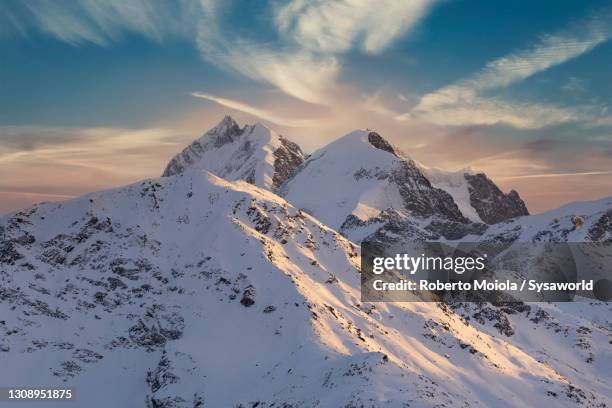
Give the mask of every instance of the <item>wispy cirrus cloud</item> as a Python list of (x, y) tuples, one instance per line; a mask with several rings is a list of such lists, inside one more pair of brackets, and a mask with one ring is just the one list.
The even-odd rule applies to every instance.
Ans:
[(321, 0), (308, 1), (304, 0), (294, 0), (276, 10), (275, 21), (280, 32), (291, 37), (304, 48), (315, 52), (333, 54), (345, 52), (357, 45), (365, 52), (371, 54), (379, 53), (400, 36), (413, 30), (422, 19), (438, 1), (434, 0), (415, 0), (411, 1), (395, 0), (345, 0), (332, 2)]
[(577, 172), (551, 173), (531, 174), (515, 176), (502, 177), (499, 179), (508, 180), (520, 179), (541, 178), (566, 177), (577, 177), (592, 176), (607, 175), (612, 174), (612, 170), (608, 171), (599, 171)]
[(163, 164), (173, 152), (178, 151), (191, 137), (172, 130), (161, 128), (143, 128), (137, 129), (115, 128), (88, 128), (32, 126), (0, 126), (0, 209), (0, 213), (39, 201), (64, 199), (79, 195), (89, 191), (102, 189), (129, 183), (162, 173)]
[(234, 72), (259, 82), (271, 85), (288, 95), (306, 102), (318, 104), (329, 104), (340, 70), (340, 64), (336, 58), (328, 56), (320, 56), (300, 50), (292, 50), (280, 51), (245, 40), (238, 40), (228, 43), (221, 33), (213, 37), (207, 29), (198, 36), (198, 46), (204, 57), (213, 64), (227, 71)]
[(473, 96), (469, 98), (460, 99), (452, 103), (420, 104), (409, 113), (396, 116), (395, 119), (400, 121), (414, 119), (422, 120), (439, 125), (450, 126), (507, 124), (520, 129), (537, 129), (551, 125), (593, 119), (594, 109), (590, 107), (562, 107), (549, 104), (512, 101), (497, 97), (485, 97)]
[(216, 103), (222, 106), (232, 109), (255, 116), (272, 123), (283, 126), (290, 127), (311, 127), (316, 125), (315, 121), (307, 119), (296, 119), (286, 118), (272, 112), (246, 104), (246, 103), (226, 98), (216, 96), (208, 93), (200, 92), (193, 92), (192, 96), (208, 100)]
[(185, 0), (173, 2), (138, 0), (129, 1), (117, 0), (104, 1), (86, 0), (55, 1), (35, 0), (25, 2), (11, 0), (0, 9), (0, 32), (25, 36), (34, 31), (48, 35), (75, 46), (91, 43), (106, 47), (121, 39), (124, 33), (136, 33), (156, 41), (161, 41), (167, 36), (180, 35), (193, 41), (204, 59), (226, 71), (234, 72), (258, 82), (274, 86), (288, 95), (309, 103), (326, 104), (332, 99), (341, 70), (343, 54), (354, 48), (369, 54), (379, 53), (394, 41), (412, 30), (437, 1), (433, 0), (414, 0), (409, 2), (401, 0), (344, 0), (333, 2), (317, 0), (293, 0), (280, 7), (270, 6), (273, 17), (271, 28), (279, 34), (277, 40), (272, 43), (259, 39), (257, 35), (237, 35), (232, 25), (224, 23), (225, 14), (232, 9), (234, 3), (217, 0)]
[(606, 11), (579, 21), (571, 27), (553, 34), (546, 35), (528, 48), (511, 53), (488, 63), (479, 71), (465, 79), (424, 95), (419, 102), (410, 112), (397, 116), (397, 120), (420, 119), (444, 125), (489, 124), (504, 123), (521, 128), (537, 128), (556, 123), (593, 119), (595, 114), (589, 107), (575, 108), (565, 108), (547, 104), (515, 102), (489, 95), (492, 91), (500, 90), (524, 80), (536, 74), (580, 56), (592, 50), (612, 37), (612, 11)]
[(144, 0), (133, 0), (129, 1), (111, 0), (100, 2), (92, 0), (56, 1), (32, 0), (25, 2), (17, 1), (4, 4), (0, 12), (0, 20), (3, 24), (5, 33), (25, 35), (32, 31), (37, 31), (51, 36), (75, 46), (87, 43), (107, 46), (121, 38), (122, 34), (129, 32), (136, 33), (160, 42), (164, 36), (184, 32), (188, 26), (188, 15), (184, 4), (167, 2), (152, 2)]
[(198, 24), (198, 47), (206, 59), (222, 68), (232, 70), (257, 81), (270, 84), (291, 96), (307, 102), (319, 104), (333, 104), (337, 81), (341, 71), (341, 56), (356, 45), (366, 53), (374, 54), (381, 51), (402, 35), (410, 31), (426, 14), (436, 1), (432, 0), (417, 0), (410, 2), (395, 0), (374, 1), (370, 0), (346, 0), (334, 2), (315, 0), (294, 0), (275, 10), (274, 22), (282, 40), (280, 44), (269, 45), (242, 38), (229, 39), (221, 22), (222, 9), (214, 2), (203, 2), (202, 23)]

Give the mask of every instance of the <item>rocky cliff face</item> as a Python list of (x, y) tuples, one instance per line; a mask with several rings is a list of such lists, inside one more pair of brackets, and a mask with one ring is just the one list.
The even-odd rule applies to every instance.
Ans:
[(464, 216), (474, 222), (492, 224), (510, 219), (518, 216), (529, 215), (526, 206), (515, 191), (505, 194), (485, 174), (476, 172), (469, 168), (451, 172), (419, 164), (419, 168), (435, 187), (442, 189), (450, 194)]
[(472, 175), (465, 172), (464, 176), (468, 184), (470, 203), (482, 220), (488, 224), (493, 224), (513, 218), (521, 216), (529, 215), (526, 205), (515, 190), (510, 191), (508, 194), (504, 194), (495, 184), (492, 180), (482, 173)]
[(296, 143), (290, 141), (281, 136), (279, 139), (281, 145), (273, 152), (274, 158), (273, 192), (275, 191), (287, 180), (292, 176), (295, 171), (304, 161), (307, 157)]

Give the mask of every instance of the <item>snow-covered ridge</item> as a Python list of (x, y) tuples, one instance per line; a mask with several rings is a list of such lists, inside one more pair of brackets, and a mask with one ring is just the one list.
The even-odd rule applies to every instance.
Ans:
[(0, 370), (0, 384), (74, 386), (89, 407), (142, 406), (170, 408), (244, 406), (338, 407), (343, 406), (401, 407), (406, 406), (527, 406), (553, 404), (557, 406), (598, 406), (611, 403), (607, 369), (610, 356), (606, 329), (581, 317), (579, 312), (523, 305), (502, 313), (498, 307), (466, 305), (455, 310), (436, 303), (362, 304), (359, 299), (359, 247), (270, 191), (242, 182), (229, 182), (206, 172), (190, 171), (178, 175), (150, 180), (60, 203), (45, 204), (0, 218), (0, 357), (6, 370)]
[(285, 199), (356, 241), (360, 240), (384, 227), (394, 223), (393, 229), (400, 228), (398, 223), (408, 222), (433, 239), (443, 236), (447, 238), (457, 237), (475, 229), (461, 212), (451, 195), (442, 189), (434, 187), (416, 164), (376, 132), (369, 130), (359, 130), (350, 133), (316, 151), (278, 191)]
[[(89, 407), (140, 406), (163, 408), (226, 407), (284, 407), (526, 406), (599, 407), (612, 405), (610, 304), (596, 302), (565, 304), (487, 304), (389, 303), (365, 304), (360, 301), (359, 241), (369, 235), (383, 242), (396, 239), (432, 239), (475, 231), (485, 234), (466, 236), (465, 240), (612, 240), (612, 199), (572, 204), (544, 214), (521, 217), (489, 226), (467, 220), (451, 195), (435, 186), (414, 162), (373, 131), (357, 131), (321, 149), (301, 165), (289, 162), (283, 186), (276, 189), (270, 161), (281, 148), (261, 125), (240, 127), (228, 118), (178, 156), (169, 175), (59, 203), (47, 203), (0, 217), (0, 357), (0, 384), (74, 386)], [(218, 177), (224, 171), (237, 182)], [(199, 168), (214, 168), (216, 175)]]
[(259, 123), (241, 128), (230, 116), (226, 116), (218, 125), (208, 131), (201, 137), (193, 142), (171, 160), (163, 173), (164, 177), (175, 175), (190, 170), (206, 170), (228, 180), (244, 180), (252, 184), (274, 191), (291, 175), (295, 168), (301, 164), (305, 157), (298, 145), (286, 139)]
[[(306, 158), (298, 145), (278, 135), (273, 131), (260, 124), (240, 126), (228, 115), (217, 126), (211, 129), (173, 158), (165, 169), (163, 176), (178, 174), (191, 169), (206, 170), (229, 180), (242, 180), (276, 192), (280, 187), (286, 195), (291, 187), (282, 187), (284, 183), (292, 184), (295, 173), (308, 172), (309, 165), (301, 165)], [(453, 173), (425, 166), (415, 162), (373, 130), (366, 129), (352, 132), (318, 150), (309, 163), (319, 164), (314, 158), (328, 153), (334, 157), (331, 166), (338, 171), (348, 171), (347, 162), (364, 163), (357, 171), (379, 167), (377, 177), (381, 177), (385, 171), (397, 172), (389, 167), (402, 166), (411, 173), (410, 177), (419, 179), (420, 189), (430, 183), (435, 189), (447, 192), (458, 207), (460, 213), (450, 216), (457, 219), (462, 216), (473, 222), (492, 224), (514, 217), (528, 214), (526, 207), (516, 192), (505, 194), (485, 175), (471, 172)], [(336, 208), (317, 212), (312, 203), (297, 203), (313, 210), (330, 225), (339, 228), (350, 214), (365, 222), (379, 215), (389, 207), (401, 211), (403, 206), (395, 192), (384, 189), (365, 192), (366, 197), (331, 197)], [(350, 195), (354, 182), (343, 184), (343, 188), (326, 188), (326, 184), (332, 186), (331, 179), (340, 180), (332, 174), (330, 180), (312, 180), (309, 186), (298, 187), (302, 195), (309, 195), (313, 200), (328, 197), (330, 192)], [(438, 207), (436, 212), (455, 213), (450, 204)], [(418, 208), (419, 215), (428, 216), (425, 208)], [(355, 207), (348, 212), (347, 204)], [(440, 202), (449, 201), (440, 198)]]

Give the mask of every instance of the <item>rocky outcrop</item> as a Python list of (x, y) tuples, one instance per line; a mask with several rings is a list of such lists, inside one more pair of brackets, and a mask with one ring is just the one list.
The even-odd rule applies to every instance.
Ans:
[(398, 186), (399, 193), (403, 200), (404, 207), (414, 215), (425, 217), (436, 215), (446, 219), (462, 223), (467, 223), (469, 222), (462, 214), (450, 194), (443, 190), (433, 187), (429, 181), (417, 167), (412, 160), (407, 161), (403, 160), (391, 173), (388, 179)]
[(517, 217), (522, 216), (529, 215), (526, 205), (515, 190), (510, 191), (508, 194), (504, 194), (484, 173), (472, 174), (465, 173), (464, 176), (468, 184), (468, 188), (470, 196), (470, 204), (475, 209), (482, 221), (488, 224), (493, 224)]
[(379, 134), (375, 132), (370, 132), (368, 135), (368, 142), (373, 146), (378, 149), (388, 152), (396, 156), (398, 156), (393, 146), (387, 141)]
[(609, 210), (602, 215), (589, 229), (589, 236), (592, 241), (612, 242), (612, 210)]
[(275, 156), (274, 165), (273, 186), (274, 192), (287, 180), (292, 176), (294, 172), (304, 161), (306, 157), (299, 146), (295, 143), (288, 140), (281, 136), (279, 138), (281, 146), (274, 151), (274, 158)]

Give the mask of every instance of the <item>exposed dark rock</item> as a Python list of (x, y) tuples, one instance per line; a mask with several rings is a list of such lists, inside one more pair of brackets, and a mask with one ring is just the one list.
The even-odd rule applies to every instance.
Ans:
[[(181, 337), (185, 327), (185, 323), (183, 318), (175, 312), (165, 313), (165, 307), (161, 305), (154, 305), (148, 309), (143, 317), (133, 326), (128, 330), (131, 345), (144, 348), (150, 351), (164, 346), (167, 341), (175, 340)], [(128, 345), (121, 342), (114, 342), (120, 345)]]
[(177, 370), (178, 363), (173, 363), (172, 359), (180, 358), (177, 352), (171, 355), (164, 349), (157, 365), (153, 370), (147, 372), (146, 383), (149, 388), (149, 392), (146, 399), (146, 408), (197, 408), (204, 407), (204, 398), (199, 392), (189, 393), (189, 394), (182, 390), (181, 395), (175, 395), (176, 391), (172, 389), (174, 384), (179, 383), (182, 377), (178, 375)]
[(402, 161), (401, 165), (392, 172), (388, 179), (398, 185), (400, 194), (403, 200), (404, 207), (417, 216), (426, 217), (434, 215), (458, 222), (465, 223), (469, 222), (462, 214), (451, 196), (446, 191), (433, 187), (429, 181), (418, 168), (412, 160), (408, 161)]
[(483, 173), (473, 175), (466, 173), (463, 175), (468, 183), (468, 188), (470, 195), (470, 204), (476, 211), (481, 219), (488, 224), (494, 224), (515, 217), (529, 215), (528, 211), (525, 204), (516, 191), (512, 190), (506, 195), (496, 186), (494, 182)]
[(163, 350), (162, 355), (158, 364), (154, 371), (148, 371), (146, 381), (150, 388), (151, 392), (155, 393), (160, 389), (170, 384), (176, 383), (179, 379), (172, 371), (172, 366), (165, 350)]
[(256, 293), (255, 289), (252, 285), (248, 285), (245, 289), (243, 293), (242, 299), (240, 301), (241, 304), (246, 307), (249, 307), (255, 304), (255, 293)]
[(263, 234), (267, 234), (269, 231), (272, 224), (268, 216), (257, 207), (253, 205), (247, 209), (247, 214), (251, 219), (253, 221), (255, 230)]
[(479, 235), (485, 232), (487, 228), (486, 224), (478, 223), (466, 223), (436, 219), (434, 219), (424, 228), (446, 239), (455, 240), (460, 239), (469, 234)]
[[(258, 148), (257, 144), (252, 142), (250, 135), (262, 125), (248, 125), (241, 128), (231, 117), (226, 116), (217, 126), (208, 131), (200, 138), (194, 141), (179, 154), (170, 161), (163, 173), (163, 177), (173, 176), (182, 173), (188, 168), (201, 160), (209, 152), (230, 143), (236, 143), (236, 148), (231, 160), (226, 163), (222, 170), (217, 169), (219, 174), (216, 175), (223, 177), (227, 173), (237, 173), (239, 178), (251, 184), (256, 184), (257, 164), (250, 160)], [(295, 171), (304, 161), (306, 157), (298, 145), (282, 137), (279, 137), (280, 145), (273, 153), (274, 157), (274, 171), (271, 189), (275, 191), (288, 179), (292, 176)]]
[(275, 311), (276, 309), (276, 307), (272, 305), (268, 305), (270, 306), (266, 306), (266, 308), (264, 308), (263, 312), (266, 313), (271, 313)]
[(274, 167), (273, 186), (274, 190), (278, 189), (284, 182), (292, 176), (294, 172), (305, 160), (305, 155), (297, 144), (282, 137), (280, 137), (281, 146), (274, 151), (275, 162), (274, 160)]
[(0, 264), (14, 265), (16, 261), (23, 258), (23, 255), (17, 251), (14, 241), (7, 240), (0, 243)]
[(69, 360), (70, 361), (65, 361), (60, 364), (61, 369), (53, 372), (54, 375), (58, 377), (62, 377), (66, 379), (75, 377), (77, 375), (83, 370), (76, 362)]
[(593, 223), (589, 229), (588, 234), (592, 241), (612, 242), (612, 210), (609, 210), (600, 217), (597, 221)]
[(370, 132), (368, 135), (368, 142), (376, 148), (381, 150), (386, 151), (396, 156), (398, 156), (395, 150), (391, 144), (382, 137), (382, 136), (375, 132)]

